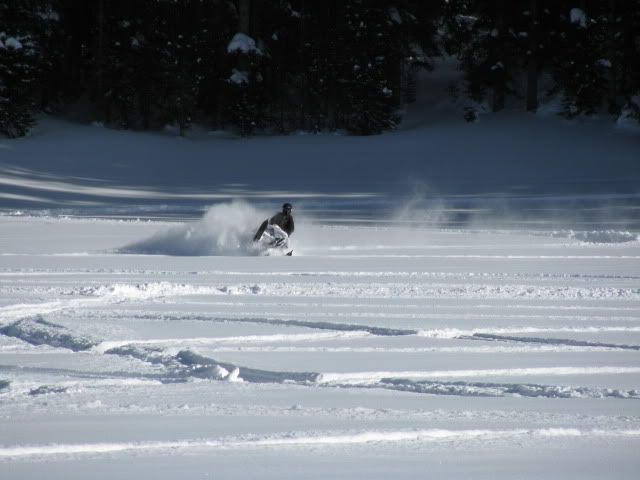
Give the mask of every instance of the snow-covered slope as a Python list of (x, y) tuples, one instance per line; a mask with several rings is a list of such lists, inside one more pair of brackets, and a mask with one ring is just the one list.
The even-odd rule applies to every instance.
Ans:
[[(387, 219), (410, 205), (414, 207), (403, 220), (441, 225), (456, 225), (488, 220), (534, 224), (542, 219), (555, 221), (555, 227), (580, 229), (598, 222), (601, 228), (635, 228), (640, 181), (638, 132), (620, 130), (603, 119), (566, 121), (553, 116), (533, 115), (513, 111), (484, 116), (479, 124), (464, 123), (456, 106), (427, 97), (408, 110), (403, 129), (376, 137), (354, 137), (328, 134), (279, 137), (232, 138), (198, 129), (185, 139), (162, 133), (117, 131), (44, 117), (31, 138), (0, 142), (0, 209), (6, 212), (29, 210), (88, 215), (164, 216), (198, 217), (214, 202), (243, 198), (270, 208), (286, 200), (316, 217), (345, 220)], [(446, 81), (422, 90), (445, 91)]]

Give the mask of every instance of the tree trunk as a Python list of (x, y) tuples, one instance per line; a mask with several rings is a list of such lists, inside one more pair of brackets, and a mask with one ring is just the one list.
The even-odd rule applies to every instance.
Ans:
[[(305, 9), (306, 5), (304, 0), (301, 0), (300, 6), (301, 12), (299, 38), (300, 52), (300, 56), (299, 60), (302, 73), (302, 80), (300, 88), (300, 100), (299, 122), (298, 127), (300, 130), (307, 131), (310, 129), (309, 120), (309, 76), (306, 61), (310, 55), (307, 51), (305, 41), (306, 43)], [(310, 57), (308, 61), (312, 61)]]
[(217, 81), (218, 84), (215, 89), (216, 114), (215, 117), (216, 124), (216, 128), (220, 129), (224, 129), (224, 119), (225, 117), (224, 112), (225, 108), (226, 88), (226, 84)]
[[(248, 36), (251, 36), (251, 0), (239, 0), (238, 9), (238, 31)], [(247, 71), (249, 67), (249, 60), (247, 54), (239, 54), (238, 63), (238, 69), (241, 71)]]
[(530, 12), (531, 24), (529, 32), (527, 59), (527, 93), (526, 110), (532, 112), (536, 112), (538, 107), (538, 35), (539, 13), (539, 0), (530, 0)]
[(339, 84), (340, 76), (338, 72), (341, 67), (346, 62), (344, 49), (346, 25), (345, 12), (345, 2), (342, 0), (333, 0), (327, 3), (331, 5), (331, 9), (329, 13), (329, 22), (332, 26), (333, 30), (328, 30), (328, 48), (329, 54), (327, 58), (327, 68), (335, 72), (328, 76), (328, 99), (327, 106), (328, 118), (331, 130), (337, 130), (344, 127), (344, 118), (341, 101), (341, 95), (343, 95), (343, 87)]
[(504, 0), (497, 0), (495, 6), (495, 24), (499, 34), (497, 39), (493, 41), (493, 48), (494, 58), (493, 65), (500, 61), (503, 65), (500, 79), (496, 81), (494, 79), (492, 110), (496, 112), (504, 109), (505, 103), (504, 79), (506, 66), (503, 56), (504, 50), (501, 37), (502, 37), (505, 26), (505, 9)]
[(249, 35), (251, 28), (251, 0), (239, 0), (238, 7), (238, 28), (239, 32)]
[(97, 96), (98, 117), (102, 121), (109, 121), (110, 119), (108, 113), (110, 109), (104, 105), (110, 99), (105, 98), (104, 85), (104, 27), (105, 23), (104, 8), (104, 0), (98, 0), (98, 31), (96, 59), (98, 67), (97, 70), (97, 80), (96, 85), (98, 98)]
[(631, 1), (623, 2), (621, 17), (623, 18), (623, 54), (620, 83), (620, 90), (625, 93), (629, 91), (630, 62), (633, 62), (632, 57), (634, 53), (634, 32), (632, 27), (631, 10), (630, 5)]
[[(329, 68), (335, 68), (338, 63), (338, 54), (340, 42), (339, 40), (341, 15), (340, 8), (340, 1), (328, 1), (327, 4), (328, 32), (327, 30), (326, 51), (324, 57), (326, 64)], [(336, 111), (337, 109), (336, 76), (332, 74), (327, 77), (326, 114), (329, 130), (336, 130), (338, 126)]]
[(619, 107), (617, 103), (617, 97), (618, 93), (617, 84), (617, 72), (618, 64), (616, 56), (616, 35), (618, 31), (616, 17), (616, 0), (609, 0), (609, 23), (608, 54), (611, 65), (609, 69), (609, 77), (608, 108), (610, 113), (614, 114), (619, 113)]
[[(238, 28), (239, 32), (249, 36), (251, 35), (251, 0), (238, 0)], [(238, 56), (238, 71), (248, 71), (250, 66), (249, 58), (247, 54), (241, 53)], [(249, 121), (244, 114), (241, 118), (239, 127), (241, 136), (248, 136), (251, 131), (250, 121)], [(245, 85), (241, 88), (248, 89), (248, 85)], [(245, 100), (246, 102), (246, 92), (245, 90)]]

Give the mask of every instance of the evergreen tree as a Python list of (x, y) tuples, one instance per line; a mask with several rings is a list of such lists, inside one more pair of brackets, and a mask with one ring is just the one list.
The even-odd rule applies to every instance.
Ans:
[(590, 11), (575, 7), (565, 11), (561, 11), (559, 15), (557, 43), (552, 60), (553, 73), (556, 84), (550, 93), (560, 92), (563, 96), (563, 115), (571, 118), (577, 115), (595, 113), (603, 105), (607, 92), (607, 74), (613, 63), (607, 56), (606, 44), (609, 39), (606, 33), (606, 19), (598, 8), (598, 2), (592, 2)]
[(622, 52), (618, 57), (616, 81), (617, 89), (617, 99), (621, 99), (621, 114), (625, 117), (630, 117), (640, 122), (640, 0), (629, 0), (621, 4), (616, 12), (615, 22), (617, 26), (616, 30), (620, 39), (617, 45), (617, 52)]
[(60, 66), (64, 63), (65, 51), (64, 52), (65, 36), (63, 25), (63, 18), (61, 17), (59, 0), (38, 0), (33, 8), (33, 34), (39, 48), (39, 72), (37, 89), (40, 96), (39, 107), (46, 111), (61, 105), (65, 81), (65, 72)]
[(362, 0), (350, 0), (344, 7), (343, 55), (337, 67), (337, 82), (340, 86), (337, 104), (342, 123), (349, 132), (366, 135), (376, 134), (395, 127), (399, 119), (395, 111), (393, 100), (393, 83), (389, 73), (393, 68), (399, 68), (401, 61), (401, 51), (396, 43), (398, 38), (396, 34), (398, 24), (389, 17), (389, 11), (386, 2), (366, 2)]
[(464, 74), (464, 92), (475, 105), (468, 107), (465, 117), (468, 121), (476, 120), (479, 107), (487, 100), (489, 91), (492, 95), (489, 108), (495, 112), (504, 108), (506, 95), (514, 93), (512, 82), (514, 71), (518, 69), (520, 54), (518, 46), (518, 36), (515, 31), (517, 3), (504, 1), (486, 2), (475, 2), (464, 0), (451, 0), (445, 8), (445, 47), (448, 53), (457, 55), (460, 62), (460, 68)]
[(194, 0), (180, 0), (176, 1), (158, 1), (161, 16), (156, 47), (156, 53), (160, 67), (158, 99), (163, 115), (168, 122), (176, 122), (182, 137), (191, 124), (205, 78), (207, 58), (209, 54), (209, 36), (206, 31), (206, 19), (201, 14), (202, 1)]
[(101, 75), (101, 85), (103, 90), (97, 93), (103, 98), (105, 106), (105, 121), (110, 122), (113, 118), (114, 112), (120, 126), (127, 129), (134, 126), (136, 115), (137, 94), (136, 83), (137, 71), (141, 62), (140, 49), (145, 37), (139, 32), (144, 20), (136, 16), (136, 3), (116, 3), (106, 5), (105, 16), (103, 64)]
[(0, 31), (0, 132), (10, 137), (25, 136), (34, 124), (33, 112), (35, 108), (36, 88), (43, 65), (41, 48), (37, 41), (35, 30), (36, 23), (34, 5), (27, 1), (17, 1), (0, 4), (0, 18), (4, 19), (3, 31)]
[(183, 136), (195, 117), (211, 119), (216, 126), (235, 125), (242, 135), (273, 128), (282, 134), (296, 129), (311, 131), (342, 128), (356, 134), (376, 134), (396, 127), (404, 103), (415, 100), (416, 70), (433, 68), (432, 58), (444, 54), (457, 57), (463, 76), (462, 89), (469, 102), (465, 118), (475, 120), (479, 109), (500, 111), (510, 97), (522, 101), (526, 96), (526, 110), (537, 109), (538, 76), (554, 80), (548, 92), (563, 98), (563, 115), (572, 116), (608, 110), (612, 115), (640, 118), (640, 0), (584, 0), (578, 2), (539, 0), (450, 0), (439, 2), (406, 0), (159, 0), (78, 2), (74, 0), (16, 0), (0, 4), (3, 25), (0, 31), (0, 130), (11, 136), (24, 135), (33, 123), (33, 111), (55, 107), (63, 100), (90, 102), (101, 120), (125, 128), (148, 128), (175, 122)]
[(259, 3), (248, 0), (240, 0), (240, 4), (238, 20), (238, 30), (229, 41), (226, 48), (229, 60), (234, 65), (226, 81), (229, 87), (230, 100), (227, 106), (227, 114), (232, 123), (239, 128), (240, 133), (243, 137), (250, 135), (257, 129), (264, 128), (267, 104), (265, 74), (265, 66), (268, 60), (268, 56), (264, 42), (254, 38), (251, 26), (251, 15), (255, 15)]
[(200, 70), (205, 77), (199, 85), (198, 108), (211, 119), (213, 124), (219, 128), (224, 127), (226, 120), (226, 105), (229, 95), (229, 85), (227, 81), (233, 67), (232, 60), (227, 53), (227, 48), (229, 40), (236, 31), (237, 17), (237, 10), (232, 2), (225, 0), (211, 0), (203, 3), (200, 7), (201, 13), (197, 26), (200, 40), (204, 43), (205, 53), (198, 65)]

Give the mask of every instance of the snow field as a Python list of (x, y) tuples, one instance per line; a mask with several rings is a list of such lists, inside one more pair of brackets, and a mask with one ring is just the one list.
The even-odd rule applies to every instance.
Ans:
[[(96, 478), (114, 475), (173, 478), (179, 466), (182, 472), (224, 472), (228, 476), (249, 476), (256, 468), (242, 469), (249, 457), (259, 465), (271, 465), (285, 454), (301, 472), (315, 464), (319, 472), (335, 474), (355, 459), (362, 468), (350, 476), (364, 476), (377, 464), (378, 477), (392, 468), (411, 478), (443, 461), (454, 478), (510, 457), (502, 466), (507, 476), (514, 475), (538, 453), (554, 459), (553, 478), (581, 467), (583, 476), (595, 478), (604, 471), (604, 458), (616, 458), (615, 476), (622, 478), (637, 470), (635, 451), (640, 443), (640, 245), (635, 241), (596, 243), (550, 232), (434, 230), (306, 225), (295, 239), (298, 256), (282, 258), (240, 255), (177, 256), (169, 250), (158, 256), (121, 247), (149, 243), (200, 253), (205, 224), (184, 227), (161, 223), (1, 217), (0, 250), (0, 470), (12, 479), (52, 472), (53, 478), (83, 478), (63, 466), (69, 462), (100, 470)], [(22, 242), (23, 238), (50, 231), (51, 242)], [(202, 228), (196, 244), (184, 233)], [(273, 476), (287, 473), (274, 465)]]

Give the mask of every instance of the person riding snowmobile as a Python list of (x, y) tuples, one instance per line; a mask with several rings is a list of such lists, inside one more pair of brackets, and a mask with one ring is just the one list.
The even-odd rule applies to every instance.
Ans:
[(288, 235), (286, 236), (291, 236), (294, 231), (294, 222), (292, 214), (291, 216), (292, 206), (290, 203), (284, 203), (282, 207), (282, 211), (278, 213), (269, 219), (266, 220), (262, 223), (254, 236), (254, 241), (258, 242), (269, 225), (273, 225), (278, 227)]

